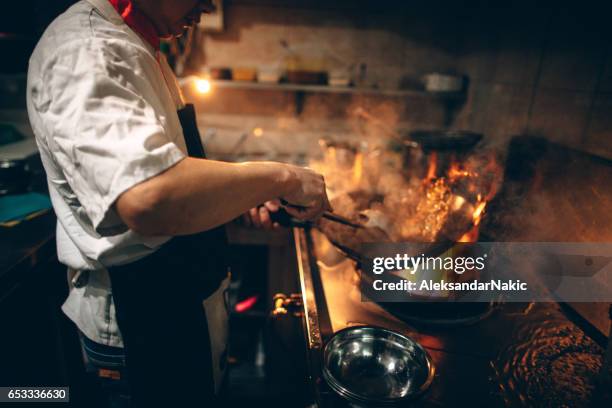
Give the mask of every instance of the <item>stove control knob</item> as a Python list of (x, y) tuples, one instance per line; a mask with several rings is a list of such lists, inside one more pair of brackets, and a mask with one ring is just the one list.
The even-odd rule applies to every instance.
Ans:
[(273, 317), (279, 317), (290, 313), (295, 316), (302, 316), (302, 298), (300, 294), (291, 294), (290, 296), (280, 293), (273, 296), (273, 309), (271, 313)]

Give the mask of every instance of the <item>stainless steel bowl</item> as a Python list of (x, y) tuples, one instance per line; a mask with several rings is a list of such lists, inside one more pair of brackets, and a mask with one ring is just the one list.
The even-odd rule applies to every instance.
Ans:
[(351, 402), (380, 405), (394, 404), (416, 396), (426, 390), (432, 382), (435, 370), (430, 357), (424, 348), (411, 338), (387, 329), (368, 326), (357, 326), (344, 329), (336, 333), (324, 347), (323, 356), (323, 375), (329, 386), (341, 396)]

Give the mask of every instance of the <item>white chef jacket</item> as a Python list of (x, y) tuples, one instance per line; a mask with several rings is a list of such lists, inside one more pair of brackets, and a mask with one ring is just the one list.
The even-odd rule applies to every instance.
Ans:
[(129, 230), (118, 216), (113, 206), (118, 196), (133, 186), (162, 172), (186, 157), (187, 151), (177, 111), (183, 106), (176, 80), (164, 57), (125, 24), (108, 0), (79, 1), (53, 22), (44, 33), (30, 60), (27, 89), (27, 106), (30, 120), (47, 175), (50, 195), (57, 218), (57, 248), (59, 260), (74, 271), (87, 271), (88, 279), (81, 287), (72, 287), (62, 309), (88, 338), (99, 343), (119, 347), (124, 345), (116, 322), (107, 267), (131, 262), (150, 254), (170, 237), (146, 237)]

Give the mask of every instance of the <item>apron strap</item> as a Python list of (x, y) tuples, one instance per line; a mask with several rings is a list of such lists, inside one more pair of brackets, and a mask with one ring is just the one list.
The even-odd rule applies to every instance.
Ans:
[(184, 108), (178, 111), (179, 120), (183, 126), (183, 132), (189, 156), (201, 158), (206, 158), (206, 156), (201, 140), (197, 126), (197, 123), (194, 106), (193, 104), (187, 104)]

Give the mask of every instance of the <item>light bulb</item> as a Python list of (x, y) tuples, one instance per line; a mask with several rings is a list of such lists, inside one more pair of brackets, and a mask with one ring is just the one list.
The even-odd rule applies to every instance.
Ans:
[(211, 90), (211, 84), (209, 80), (204, 78), (200, 78), (195, 81), (195, 87), (198, 92), (202, 94), (208, 94)]

